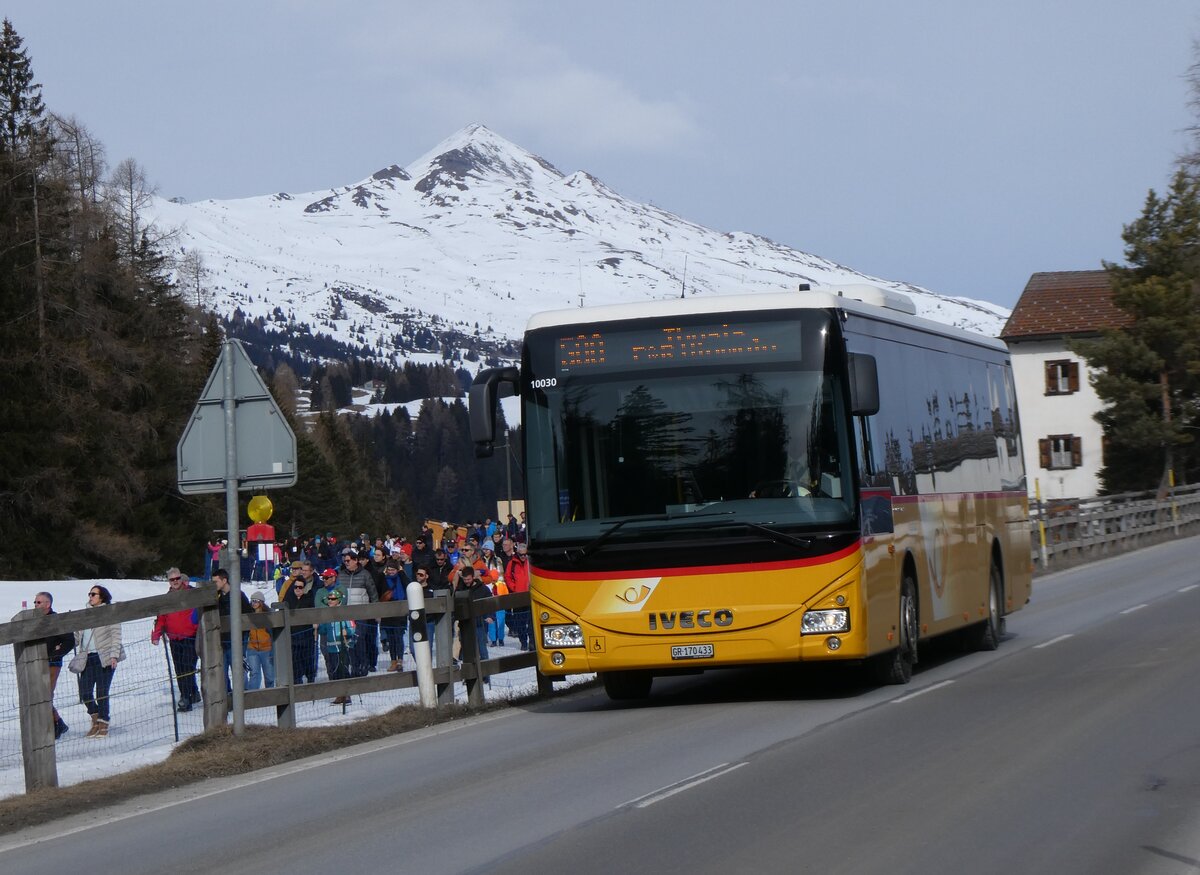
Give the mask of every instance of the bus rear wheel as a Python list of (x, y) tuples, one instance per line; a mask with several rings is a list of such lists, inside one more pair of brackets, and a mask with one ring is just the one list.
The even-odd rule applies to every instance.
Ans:
[(651, 688), (653, 677), (649, 672), (643, 671), (601, 672), (601, 677), (606, 693), (611, 700), (618, 701), (638, 700), (647, 698)]
[(1001, 614), (1001, 608), (1003, 596), (1003, 576), (997, 564), (993, 562), (990, 569), (989, 580), (988, 609), (987, 617), (984, 621), (964, 630), (966, 647), (970, 650), (991, 651), (998, 649), (1004, 630), (1004, 619)]
[(869, 664), (871, 674), (876, 681), (883, 684), (900, 685), (906, 684), (911, 680), (914, 666), (917, 661), (919, 630), (919, 614), (915, 582), (911, 575), (906, 573), (901, 584), (897, 633), (898, 645), (894, 650), (875, 656)]

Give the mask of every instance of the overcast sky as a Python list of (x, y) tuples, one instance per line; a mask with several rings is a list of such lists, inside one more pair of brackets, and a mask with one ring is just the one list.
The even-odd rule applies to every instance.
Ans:
[(753, 232), (877, 276), (1012, 306), (1035, 271), (1089, 269), (1122, 257), (1121, 228), (1139, 214), (1148, 188), (1163, 189), (1192, 122), (1185, 77), (1200, 30), (1200, 5), (1193, 0), (1011, 0), (989, 4), (947, 0), (771, 0), (438, 2), (219, 0), (198, 2), (6, 0), (0, 8), (24, 39), (48, 108), (83, 121), (106, 146), (110, 165), (133, 156), (165, 196), (191, 200), (316, 191), (358, 181), (384, 165), (407, 165), (467, 123), (480, 122), (567, 172), (585, 169), (628, 198), (649, 202), (717, 230)]

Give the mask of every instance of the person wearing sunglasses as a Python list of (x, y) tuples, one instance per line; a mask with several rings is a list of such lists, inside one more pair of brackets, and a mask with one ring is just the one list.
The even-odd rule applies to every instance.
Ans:
[[(156, 646), (164, 636), (167, 640), (180, 697), (177, 708), (181, 712), (189, 712), (193, 705), (199, 703), (201, 699), (196, 679), (198, 656), (196, 637), (199, 624), (199, 610), (190, 608), (158, 615), (150, 636), (152, 644)], [(191, 588), (189, 579), (176, 567), (171, 567), (166, 574), (170, 592), (180, 592)]]
[[(319, 636), (321, 651), (325, 659), (328, 678), (332, 681), (351, 677), (351, 662), (355, 649), (357, 636), (354, 625), (348, 620), (335, 620), (319, 624)], [(324, 597), (326, 606), (330, 608), (340, 607), (343, 603), (342, 591), (336, 587), (327, 591)], [(340, 695), (330, 701), (335, 705), (346, 705), (350, 703), (350, 696)]]
[[(119, 623), (81, 630), (74, 633), (77, 654), (86, 654), (86, 662), (78, 676), (79, 696), (92, 720), (92, 724), (85, 736), (91, 738), (108, 737), (110, 718), (110, 690), (117, 663), (125, 658), (121, 640), (121, 627)], [(89, 588), (86, 605), (90, 608), (111, 604), (112, 598), (110, 591), (103, 586), (94, 584)]]
[[(293, 683), (315, 682), (317, 673), (317, 656), (316, 633), (318, 628), (314, 625), (300, 624), (293, 626), (292, 645)], [(324, 594), (321, 577), (316, 574), (313, 561), (305, 560), (302, 564), (300, 576), (294, 578), (290, 586), (286, 586), (280, 602), (289, 609), (296, 610), (312, 608), (318, 605), (315, 600), (317, 592)], [(336, 573), (330, 570), (329, 577), (336, 577)]]
[[(337, 582), (338, 588), (342, 591), (344, 604), (357, 605), (378, 602), (378, 592), (375, 579), (367, 567), (368, 556), (352, 548), (347, 548), (342, 555), (343, 565), (338, 569)], [(367, 658), (372, 654), (368, 637), (376, 638), (374, 657), (377, 662), (377, 624), (370, 620), (361, 620), (356, 646), (352, 654), (350, 673), (353, 677), (365, 677), (375, 664)]]
[[(74, 635), (70, 632), (52, 636), (46, 640), (48, 654), (50, 686), (49, 691), (54, 722), (54, 732), (56, 741), (70, 729), (53, 704), (55, 690), (65, 657), (74, 648), (75, 640)], [(52, 594), (46, 591), (36, 593), (33, 603), (35, 608), (46, 615), (54, 615)]]

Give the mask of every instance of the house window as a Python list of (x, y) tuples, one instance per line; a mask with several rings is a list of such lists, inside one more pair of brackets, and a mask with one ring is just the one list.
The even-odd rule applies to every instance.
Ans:
[(1082, 460), (1081, 437), (1067, 434), (1065, 435), (1052, 435), (1039, 440), (1040, 467), (1051, 470), (1058, 470), (1076, 468), (1081, 466)]
[(1054, 360), (1045, 362), (1045, 395), (1058, 395), (1071, 394), (1079, 391), (1079, 362), (1068, 360)]

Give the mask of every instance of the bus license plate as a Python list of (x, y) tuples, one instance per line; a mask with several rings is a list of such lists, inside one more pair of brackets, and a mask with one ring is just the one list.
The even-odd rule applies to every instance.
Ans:
[(697, 644), (691, 645), (671, 646), (671, 656), (672, 660), (714, 658), (714, 646), (711, 644)]

